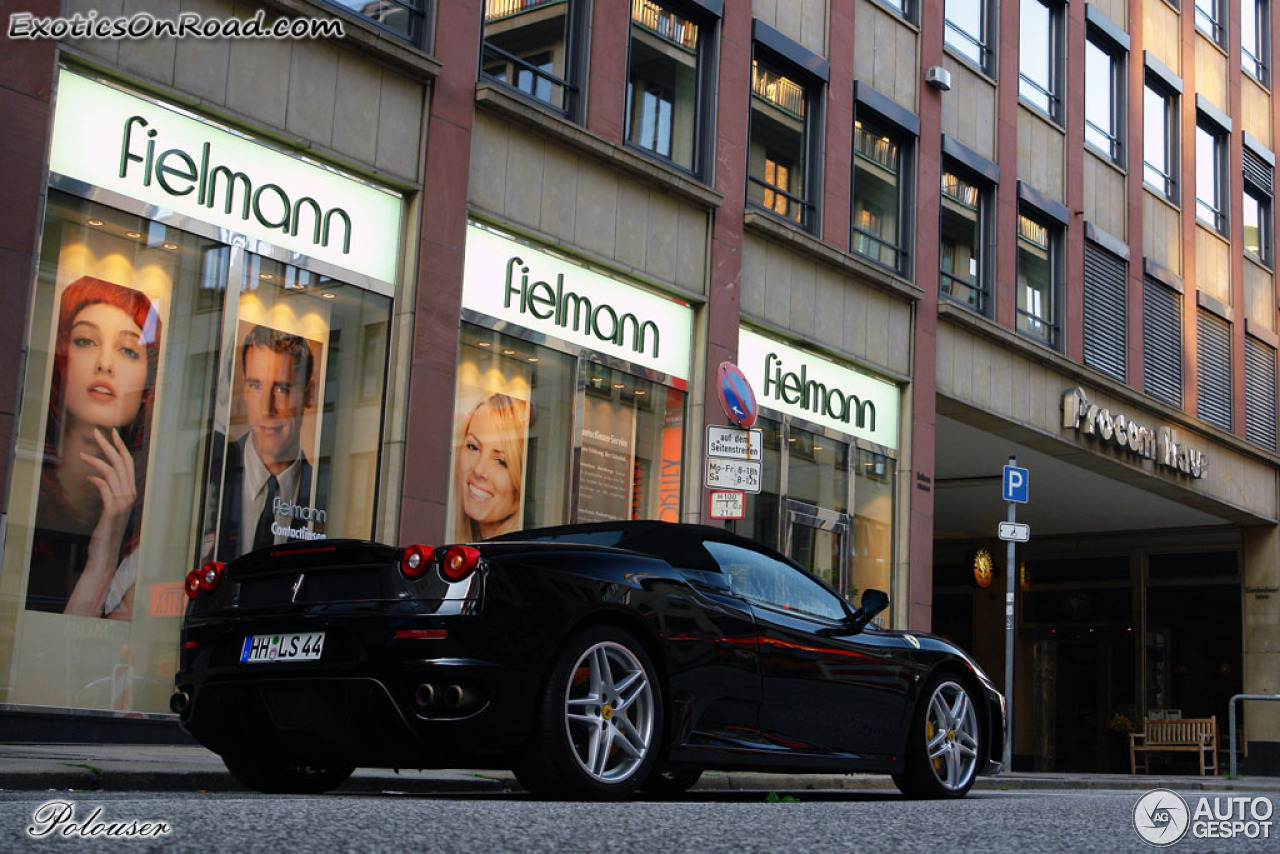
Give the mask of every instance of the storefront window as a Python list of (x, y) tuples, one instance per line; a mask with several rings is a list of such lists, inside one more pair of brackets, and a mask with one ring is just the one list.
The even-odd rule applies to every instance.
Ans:
[(781, 509), (782, 423), (762, 416), (757, 419), (755, 429), (761, 430), (763, 451), (762, 458), (762, 488), (760, 494), (745, 494), (745, 510), (744, 519), (729, 523), (734, 532), (755, 540), (775, 549), (780, 548), (778, 535)]
[(895, 481), (894, 460), (886, 456), (859, 448), (855, 470), (854, 495), (853, 575), (852, 588), (855, 598), (864, 590), (870, 588), (891, 591), (892, 571), (892, 540), (893, 500)]
[(50, 189), (31, 315), (22, 411), (19, 417), (0, 585), (0, 624), (11, 628), (0, 639), (0, 701), (18, 704), (167, 713), (188, 570), (210, 556), (228, 560), (263, 538), (272, 542), (372, 534), (391, 299), (156, 221)]
[(463, 323), (455, 407), (455, 436), (449, 528), (455, 541), (473, 541), (523, 529), (575, 521), (584, 523), (628, 519), (679, 520), (684, 432), (684, 392), (589, 358), (583, 359), (472, 323)]

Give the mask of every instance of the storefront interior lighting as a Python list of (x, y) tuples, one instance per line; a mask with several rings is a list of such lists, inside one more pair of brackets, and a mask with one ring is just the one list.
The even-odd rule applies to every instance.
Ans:
[(489, 348), (492, 346), (490, 342), (484, 341), (477, 342), (477, 346), (481, 348)]
[(141, 233), (136, 231), (129, 231), (125, 233), (126, 237), (133, 239), (138, 239), (142, 237)]
[(266, 281), (270, 281), (274, 279), (274, 275), (271, 273), (265, 272), (260, 274), (260, 279)]
[(503, 355), (512, 356), (516, 354), (516, 351), (512, 349), (503, 349), (502, 351)]
[(643, 389), (636, 389), (633, 393), (637, 396), (642, 396), (646, 394), (647, 392)]
[(535, 363), (539, 362), (539, 357), (533, 356), (529, 356), (531, 357), (527, 357), (527, 361), (531, 363)]
[(105, 224), (103, 220), (97, 219), (89, 219), (87, 222), (88, 225), (94, 227), (100, 227)]
[(336, 294), (329, 292), (321, 293), (321, 297), (324, 299), (331, 300), (336, 298)]
[(178, 250), (179, 246), (173, 243), (165, 243), (162, 245), (165, 250), (174, 251)]
[(615, 383), (613, 384), (613, 388), (617, 389), (621, 389), (625, 388), (625, 384), (620, 382), (619, 383)]

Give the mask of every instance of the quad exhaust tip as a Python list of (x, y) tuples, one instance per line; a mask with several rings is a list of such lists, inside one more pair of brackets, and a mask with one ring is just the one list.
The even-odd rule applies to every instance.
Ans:
[(185, 691), (178, 691), (171, 695), (169, 703), (172, 712), (180, 716), (185, 716), (190, 707), (191, 697), (189, 693)]

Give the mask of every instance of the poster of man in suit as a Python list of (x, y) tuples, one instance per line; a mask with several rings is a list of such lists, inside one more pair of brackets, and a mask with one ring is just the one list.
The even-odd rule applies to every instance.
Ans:
[(326, 521), (324, 509), (312, 506), (318, 377), (323, 344), (286, 331), (242, 320), (238, 326), (233, 381), (233, 404), (224, 464), (217, 553), (219, 560), (230, 560), (256, 549), (290, 541), (320, 538)]

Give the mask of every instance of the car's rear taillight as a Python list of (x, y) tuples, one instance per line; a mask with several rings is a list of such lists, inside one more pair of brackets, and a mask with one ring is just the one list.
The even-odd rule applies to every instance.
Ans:
[(185, 580), (184, 587), (188, 598), (192, 600), (196, 599), (200, 591), (200, 582), (201, 570), (197, 569), (188, 573)]
[(406, 578), (413, 579), (420, 578), (429, 568), (435, 551), (433, 547), (419, 544), (414, 544), (405, 548), (401, 556), (400, 565), (402, 573)]
[(225, 568), (225, 563), (216, 561), (212, 561), (205, 564), (199, 572), (199, 582), (200, 590), (204, 592), (212, 592), (218, 585), (223, 575)]
[(462, 581), (475, 570), (481, 555), (477, 549), (468, 546), (454, 545), (447, 551), (440, 567), (441, 574), (447, 581), (456, 582)]

